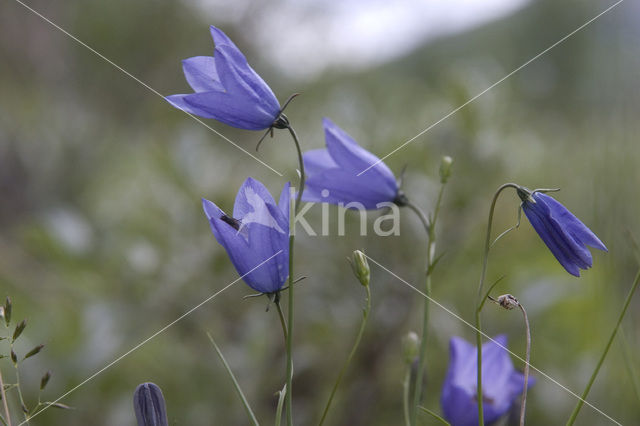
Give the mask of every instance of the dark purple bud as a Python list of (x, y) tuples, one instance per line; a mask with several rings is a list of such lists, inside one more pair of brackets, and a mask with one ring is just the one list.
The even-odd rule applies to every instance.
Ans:
[(12, 362), (15, 364), (13, 365), (17, 364), (18, 358), (17, 360), (17, 356), (13, 349), (10, 351), (10, 355)]
[(4, 317), (6, 325), (9, 326), (11, 318), (12, 309), (12, 305), (10, 297), (7, 296), (4, 307)]
[(141, 383), (136, 389), (134, 395), (134, 408), (138, 426), (168, 426), (168, 422), (164, 398), (161, 389), (153, 383)]
[(23, 320), (15, 327), (14, 332), (11, 340), (15, 342), (17, 339), (22, 333), (26, 327), (26, 320)]
[(41, 379), (40, 386), (40, 390), (44, 390), (44, 389), (47, 385), (51, 377), (51, 372), (49, 371), (47, 371), (43, 376)]
[(41, 344), (35, 347), (27, 353), (24, 357), (24, 359), (26, 359), (32, 356), (36, 355), (43, 349), (45, 345), (43, 344)]

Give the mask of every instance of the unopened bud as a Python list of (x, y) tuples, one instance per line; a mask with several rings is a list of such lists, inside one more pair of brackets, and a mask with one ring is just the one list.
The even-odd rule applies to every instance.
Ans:
[(13, 349), (10, 352), (10, 357), (15, 366), (16, 365), (18, 360), (17, 357), (17, 356)]
[(519, 302), (518, 301), (513, 295), (509, 294), (504, 294), (506, 295), (502, 295), (497, 298), (497, 303), (502, 307), (508, 310), (511, 310), (519, 306)]
[(44, 347), (45, 345), (43, 344), (41, 344), (35, 347), (27, 353), (24, 357), (24, 359), (26, 359), (33, 356), (38, 354)]
[(168, 422), (165, 403), (161, 389), (152, 382), (140, 384), (136, 389), (134, 395), (134, 408), (138, 426), (168, 426)]
[(402, 346), (403, 356), (406, 364), (411, 364), (418, 355), (419, 351), (420, 340), (418, 336), (414, 331), (409, 331), (402, 339)]
[(442, 184), (446, 183), (451, 175), (451, 170), (453, 162), (453, 159), (449, 156), (443, 156), (440, 163), (439, 173), (440, 175), (440, 179)]
[(363, 286), (368, 286), (370, 281), (370, 270), (366, 256), (363, 252), (359, 250), (355, 250), (350, 261), (354, 274)]
[(7, 296), (4, 307), (3, 312), (4, 310), (4, 317), (6, 325), (8, 326), (10, 325), (12, 310), (12, 305), (10, 297)]
[(51, 377), (51, 373), (52, 372), (48, 371), (42, 376), (40, 384), (40, 390), (44, 390), (44, 389), (47, 385)]
[(12, 337), (12, 341), (15, 342), (19, 337), (22, 333), (26, 327), (26, 320), (23, 320), (15, 327), (14, 332)]

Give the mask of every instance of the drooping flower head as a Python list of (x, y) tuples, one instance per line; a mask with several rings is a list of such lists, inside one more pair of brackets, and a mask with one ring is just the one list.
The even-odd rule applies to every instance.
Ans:
[(517, 191), (522, 201), (522, 207), (530, 223), (543, 241), (562, 266), (571, 274), (575, 276), (580, 276), (580, 269), (586, 270), (592, 266), (592, 256), (587, 246), (606, 251), (607, 249), (594, 233), (561, 204), (552, 197), (540, 192), (530, 191), (520, 186)]
[(216, 240), (224, 247), (237, 271), (251, 288), (262, 293), (274, 293), (282, 287), (288, 276), (289, 248), (289, 183), (285, 184), (277, 205), (266, 188), (258, 181), (248, 177), (237, 194), (232, 217), (227, 215), (211, 201), (203, 199), (203, 207)]
[(387, 203), (396, 201), (400, 193), (398, 184), (391, 170), (377, 157), (358, 145), (356, 141), (329, 119), (324, 117), (323, 123), (327, 148), (308, 151), (303, 156), (304, 166), (308, 176), (302, 199), (308, 202), (324, 202), (334, 204), (360, 203), (367, 209), (378, 209), (380, 203)]
[(165, 402), (161, 389), (153, 383), (149, 382), (138, 385), (134, 393), (134, 409), (138, 426), (168, 426), (168, 420), (166, 411)]
[[(450, 361), (441, 397), (441, 403), (444, 417), (453, 426), (478, 426), (477, 385), (477, 348), (460, 337), (453, 337), (450, 341)], [(524, 383), (524, 375), (514, 369), (509, 353), (499, 345), (506, 347), (507, 343), (507, 335), (499, 335), (494, 339), (497, 343), (490, 341), (482, 345), (482, 375), (484, 419), (487, 424), (494, 422), (509, 411), (513, 402), (522, 394)], [(528, 387), (532, 386), (536, 379), (529, 376)]]
[(245, 57), (230, 39), (218, 28), (211, 26), (210, 31), (215, 45), (214, 56), (198, 56), (189, 58), (182, 61), (185, 77), (195, 93), (171, 95), (166, 98), (174, 107), (195, 115), (206, 118), (212, 118), (234, 127), (250, 130), (259, 130), (266, 129), (277, 123), (280, 117), (280, 105), (271, 89), (264, 81), (249, 65)]

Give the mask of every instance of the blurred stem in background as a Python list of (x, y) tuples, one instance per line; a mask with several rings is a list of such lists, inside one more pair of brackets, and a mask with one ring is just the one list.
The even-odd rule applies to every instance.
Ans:
[(332, 389), (325, 407), (321, 418), (318, 426), (322, 426), (330, 409), (333, 399), (345, 373), (352, 360), (359, 345), (365, 329), (371, 308), (371, 296), (369, 283), (370, 277), (370, 272), (366, 257), (362, 252), (356, 250), (353, 255), (353, 259), (349, 259), (355, 274), (366, 291), (365, 304), (361, 324), (353, 346), (347, 358), (340, 371)]
[(422, 334), (418, 358), (417, 371), (413, 388), (413, 400), (410, 412), (410, 424), (415, 425), (417, 420), (418, 408), (421, 402), (423, 378), (426, 362), (427, 339), (428, 335), (429, 308), (431, 293), (431, 276), (438, 259), (435, 259), (436, 237), (435, 228), (445, 187), (451, 172), (452, 161), (451, 157), (446, 156), (442, 158), (440, 166), (440, 180), (441, 184), (432, 217), (428, 218), (421, 209), (409, 201), (406, 202), (406, 206), (416, 213), (422, 223), (427, 235), (427, 264), (425, 284), (425, 293), (423, 313)]
[(482, 270), (478, 288), (475, 315), (476, 343), (477, 349), (477, 395), (476, 399), (478, 402), (478, 425), (484, 426), (482, 387), (482, 342), (481, 319), (481, 311), (487, 296), (483, 294), (483, 287), (487, 270), (489, 253), (491, 246), (491, 234), (494, 212), (498, 197), (503, 190), (507, 188), (512, 188), (517, 189), (518, 185), (511, 183), (505, 183), (498, 188), (493, 197), (489, 212), (488, 222), (484, 249)]
[(622, 309), (603, 352), (587, 384), (585, 389), (582, 394), (580, 399), (573, 411), (567, 423), (567, 426), (573, 425), (579, 413), (600, 369), (606, 357), (611, 346), (633, 296), (640, 282), (640, 271), (638, 271), (631, 288), (627, 296)]
[(238, 395), (240, 398), (251, 423), (254, 426), (260, 426), (255, 415), (236, 378), (218, 346), (212, 336), (208, 331), (207, 335), (231, 379)]
[(289, 241), (289, 271), (288, 316), (288, 329), (286, 341), (286, 392), (285, 399), (287, 426), (293, 426), (292, 409), (292, 395), (293, 389), (292, 385), (293, 369), (292, 345), (294, 322), (294, 281), (293, 276), (295, 221), (295, 216), (299, 210), (301, 201), (301, 197), (304, 190), (305, 182), (305, 177), (304, 166), (301, 149), (298, 137), (295, 131), (291, 126), (287, 126), (296, 148), (298, 157), (300, 175), (298, 192), (294, 205), (290, 200), (289, 213), (289, 230), (290, 234)]

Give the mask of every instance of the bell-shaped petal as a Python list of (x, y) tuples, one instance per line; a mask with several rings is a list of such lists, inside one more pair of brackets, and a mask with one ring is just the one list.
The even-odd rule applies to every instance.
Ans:
[[(455, 337), (450, 340), (450, 359), (449, 366), (441, 396), (441, 403), (444, 417), (453, 426), (474, 426), (478, 424), (477, 387), (477, 348), (461, 338)], [(482, 346), (483, 361), (482, 366), (483, 406), (485, 423), (489, 424), (497, 420), (509, 411), (514, 401), (518, 399), (523, 390), (524, 382), (524, 375), (514, 369), (509, 353), (502, 346), (506, 347), (507, 339), (505, 335), (500, 335)], [(536, 379), (530, 376), (528, 386), (532, 386)]]
[(571, 274), (575, 276), (580, 276), (580, 268), (585, 270), (591, 267), (593, 263), (592, 256), (587, 246), (606, 251), (605, 245), (597, 238), (595, 234), (560, 203), (546, 194), (538, 192), (529, 193), (525, 188), (518, 192), (523, 201), (522, 207), (530, 223), (543, 241), (562, 266)]
[(164, 398), (161, 389), (153, 383), (142, 383), (137, 387), (134, 393), (134, 409), (138, 426), (168, 426), (168, 421)]
[(237, 271), (251, 288), (262, 293), (272, 293), (281, 289), (288, 277), (289, 247), (289, 183), (284, 186), (278, 206), (265, 187), (257, 181), (249, 177), (239, 190), (235, 203), (233, 217), (228, 216), (211, 201), (203, 199), (203, 207), (215, 238), (225, 249)]
[(325, 202), (333, 204), (361, 203), (366, 209), (376, 209), (380, 203), (392, 202), (396, 199), (399, 189), (395, 177), (389, 168), (377, 157), (358, 145), (356, 141), (326, 117), (323, 121), (327, 149), (307, 151), (303, 156), (305, 170), (308, 176), (302, 199), (308, 202)]
[(183, 60), (183, 70), (187, 81), (195, 93), (191, 94), (179, 94), (166, 97), (167, 101), (177, 108), (200, 117), (212, 118), (234, 127), (251, 130), (259, 130), (268, 128), (278, 119), (280, 112), (280, 104), (270, 88), (264, 81), (249, 65), (244, 56), (230, 39), (220, 30), (212, 26), (210, 30), (215, 46), (214, 57), (199, 56)]

